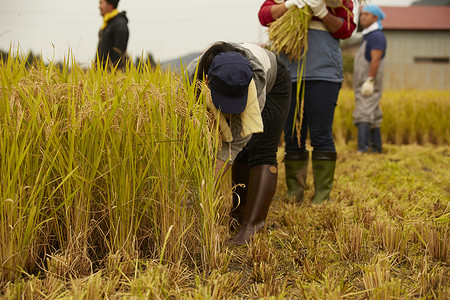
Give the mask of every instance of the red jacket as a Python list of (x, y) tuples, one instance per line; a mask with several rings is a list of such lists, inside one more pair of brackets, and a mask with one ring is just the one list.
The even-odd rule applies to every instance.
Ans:
[[(353, 20), (354, 16), (352, 12), (353, 10), (353, 2), (350, 0), (343, 0), (343, 3), (346, 8), (340, 7), (335, 8), (327, 7), (328, 11), (335, 16), (342, 18), (344, 22), (341, 28), (337, 31), (330, 34), (334, 37), (338, 39), (345, 39), (350, 37), (355, 29), (356, 25)], [(274, 0), (266, 0), (262, 5), (258, 14), (260, 22), (263, 26), (268, 26), (271, 22), (275, 21), (272, 16), (271, 11), (271, 6), (277, 4)], [(318, 17), (313, 17), (313, 20), (321, 21)]]

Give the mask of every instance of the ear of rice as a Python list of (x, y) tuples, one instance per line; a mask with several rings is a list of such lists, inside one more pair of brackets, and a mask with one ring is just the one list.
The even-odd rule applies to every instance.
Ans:
[[(288, 56), (290, 60), (298, 60), (303, 57), (307, 50), (307, 32), (313, 16), (312, 10), (307, 6), (300, 9), (295, 6), (293, 6), (282, 16), (270, 24), (268, 31), (269, 37), (269, 49), (277, 53), (283, 53)], [(328, 7), (341, 7), (347, 9), (343, 2), (345, 0), (324, 0), (324, 1)], [(368, 0), (356, 0), (352, 2), (358, 2), (361, 6)]]
[(270, 25), (268, 31), (270, 43), (268, 48), (277, 53), (284, 53), (292, 60), (296, 60), (302, 58), (307, 49), (307, 32), (313, 16), (310, 8), (306, 6), (304, 8), (300, 9), (294, 6), (289, 9), (286, 13)]

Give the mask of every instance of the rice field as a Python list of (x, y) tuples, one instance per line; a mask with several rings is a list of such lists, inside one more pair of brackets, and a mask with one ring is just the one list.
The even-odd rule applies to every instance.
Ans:
[[(181, 76), (142, 64), (137, 67), (129, 66), (125, 72), (107, 72), (97, 66), (86, 70), (79, 68), (73, 60), (65, 62), (62, 69), (39, 62), (32, 68), (21, 57), (9, 57), (0, 68), (0, 297), (6, 299), (365, 299), (448, 299), (450, 295), (450, 224), (450, 156), (449, 91), (386, 91), (381, 103), (384, 114), (382, 129), (385, 153), (378, 155), (357, 155), (356, 150), (356, 128), (352, 123), (353, 96), (350, 90), (342, 90), (336, 112), (334, 128), (339, 154), (331, 203), (318, 208), (285, 199), (284, 171), (281, 162), (278, 189), (267, 220), (267, 228), (255, 237), (249, 247), (230, 247), (223, 244), (229, 236), (227, 224), (232, 193), (214, 182), (213, 156), (220, 144), (216, 119), (202, 105), (206, 92), (197, 100), (192, 86)], [(312, 177), (309, 169), (306, 197), (312, 197)], [(278, 160), (283, 160), (282, 148)]]
[[(407, 144), (417, 144), (450, 145), (450, 123), (448, 119), (450, 115), (450, 90), (444, 91), (433, 91), (401, 90), (399, 91), (384, 91), (380, 102), (380, 106), (383, 113), (383, 121), (381, 125), (382, 140), (386, 143), (398, 145)], [(357, 133), (356, 126), (353, 126), (352, 112), (354, 108), (354, 94), (350, 88), (341, 90), (336, 109), (333, 129), (336, 140), (342, 142), (356, 141), (357, 137)]]

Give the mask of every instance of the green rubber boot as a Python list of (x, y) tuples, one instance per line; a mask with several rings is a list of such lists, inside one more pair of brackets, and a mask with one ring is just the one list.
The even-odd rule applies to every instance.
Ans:
[(314, 199), (310, 202), (315, 205), (320, 205), (328, 200), (332, 187), (334, 176), (337, 155), (336, 152), (324, 152), (312, 151), (312, 162), (314, 182), (315, 192)]
[(284, 158), (286, 178), (287, 192), (287, 197), (295, 199), (293, 200), (301, 203), (304, 199), (304, 193), (306, 184), (308, 164), (309, 156), (309, 151), (293, 153), (286, 153)]

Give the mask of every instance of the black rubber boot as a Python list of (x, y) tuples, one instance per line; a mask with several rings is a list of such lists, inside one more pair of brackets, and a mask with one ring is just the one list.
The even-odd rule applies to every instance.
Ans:
[(242, 224), (239, 230), (230, 242), (235, 245), (244, 245), (249, 243), (252, 236), (259, 230), (265, 226), (265, 222), (272, 199), (276, 192), (278, 171), (276, 165), (260, 165), (250, 169), (250, 176), (249, 187), (246, 206)]
[(233, 195), (233, 206), (230, 213), (230, 230), (234, 231), (238, 229), (242, 223), (243, 217), (244, 215), (247, 198), (249, 182), (250, 171), (247, 163), (240, 163), (235, 161), (232, 166), (232, 182), (233, 186), (236, 186)]
[(287, 198), (294, 198), (294, 201), (301, 202), (304, 200), (304, 192), (306, 184), (309, 155), (308, 150), (303, 152), (291, 153), (286, 153), (284, 158), (286, 179), (287, 191)]
[(328, 198), (332, 188), (334, 176), (337, 155), (336, 152), (322, 152), (312, 151), (312, 162), (314, 182), (315, 192), (314, 199), (310, 202), (315, 205), (319, 205), (325, 202)]

